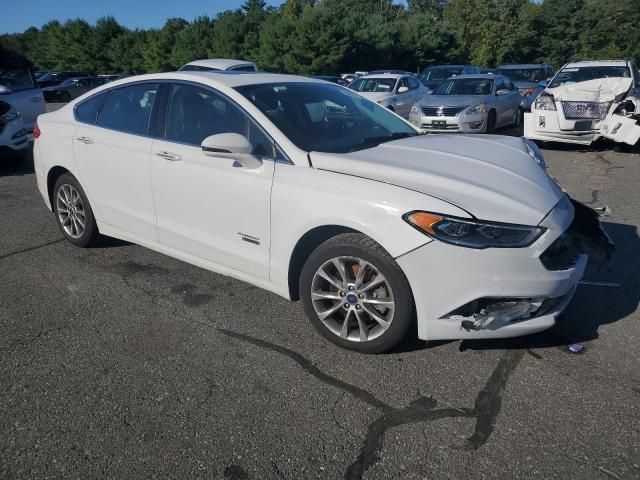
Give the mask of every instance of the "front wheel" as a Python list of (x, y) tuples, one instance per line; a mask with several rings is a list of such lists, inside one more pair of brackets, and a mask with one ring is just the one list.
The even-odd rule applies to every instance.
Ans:
[(314, 326), (323, 336), (341, 347), (365, 353), (377, 353), (389, 350), (404, 337), (414, 318), (413, 299), (408, 281), (394, 259), (377, 243), (363, 234), (349, 233), (331, 238), (319, 246), (309, 257), (303, 268), (300, 281), (300, 290), (305, 312)]
[(64, 174), (58, 178), (54, 186), (53, 201), (53, 205), (57, 223), (61, 231), (70, 243), (80, 247), (86, 247), (92, 245), (98, 240), (99, 234), (93, 213), (86, 196), (78, 181), (71, 174)]

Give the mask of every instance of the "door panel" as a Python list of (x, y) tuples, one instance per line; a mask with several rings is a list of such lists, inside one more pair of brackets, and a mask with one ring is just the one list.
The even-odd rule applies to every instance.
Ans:
[(98, 114), (97, 125), (83, 125), (78, 128), (73, 139), (74, 154), (80, 177), (80, 181), (97, 211), (99, 220), (131, 234), (148, 240), (157, 241), (156, 219), (150, 177), (150, 154), (153, 140), (146, 135), (153, 99), (157, 90), (157, 84), (137, 84), (135, 85), (114, 89)]
[[(157, 217), (157, 228), (160, 242), (174, 248), (242, 272), (268, 279), (270, 235), (270, 197), (275, 163), (272, 153), (276, 151), (271, 141), (254, 123), (227, 98), (210, 89), (187, 84), (177, 84), (172, 87), (168, 108), (165, 140), (154, 140), (151, 159), (151, 177)], [(254, 154), (263, 160), (260, 168), (245, 168), (233, 159), (207, 156), (199, 145), (206, 136), (220, 133), (238, 133), (246, 136), (254, 147)]]

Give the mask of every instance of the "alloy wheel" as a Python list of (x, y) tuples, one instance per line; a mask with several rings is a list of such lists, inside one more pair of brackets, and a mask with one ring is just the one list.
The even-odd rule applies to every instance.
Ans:
[(78, 191), (71, 185), (67, 184), (63, 184), (58, 190), (56, 198), (56, 211), (60, 224), (67, 235), (73, 239), (78, 239), (83, 235), (86, 225), (86, 214), (82, 199)]
[(371, 341), (384, 334), (393, 320), (395, 309), (395, 301), (390, 283), (375, 265), (357, 257), (340, 256), (329, 259), (319, 267), (314, 275), (311, 286), (311, 298), (314, 309), (318, 317), (329, 331), (346, 340), (357, 342)]

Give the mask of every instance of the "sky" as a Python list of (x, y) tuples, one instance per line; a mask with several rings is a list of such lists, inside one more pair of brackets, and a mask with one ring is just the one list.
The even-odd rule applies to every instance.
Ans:
[[(31, 26), (40, 27), (49, 21), (56, 20), (63, 22), (68, 19), (82, 18), (93, 24), (100, 16), (113, 15), (119, 23), (130, 28), (145, 28), (162, 26), (167, 18), (176, 17), (181, 17), (190, 21), (194, 18), (201, 15), (215, 16), (220, 11), (239, 8), (245, 0), (56, 0), (0, 0), (0, 33), (16, 33), (21, 32)], [(269, 5), (280, 5), (285, 0), (266, 0)]]

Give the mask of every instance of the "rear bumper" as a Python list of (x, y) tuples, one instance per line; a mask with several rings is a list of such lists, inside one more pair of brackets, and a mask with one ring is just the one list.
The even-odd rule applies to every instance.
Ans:
[[(582, 254), (569, 268), (554, 271), (546, 269), (539, 257), (569, 226), (574, 213), (555, 209), (542, 224), (549, 230), (529, 248), (481, 249), (470, 249), (435, 241), (396, 259), (409, 281), (416, 305), (419, 338), (426, 340), (503, 338), (535, 333), (553, 326), (557, 317), (569, 303), (586, 268), (587, 256)], [(515, 301), (519, 299), (540, 299), (548, 308), (541, 308), (524, 319), (515, 320), (500, 326), (490, 324), (477, 330), (465, 328), (463, 322), (466, 318), (456, 313), (464, 306), (482, 299), (499, 299), (503, 301)]]

